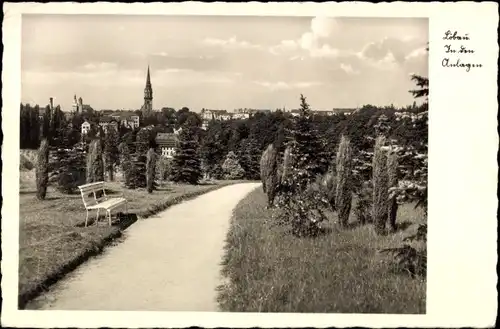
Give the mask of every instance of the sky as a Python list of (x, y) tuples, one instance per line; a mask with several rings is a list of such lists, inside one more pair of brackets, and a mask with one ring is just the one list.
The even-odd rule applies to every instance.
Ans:
[(298, 108), (302, 92), (313, 109), (352, 108), (367, 104), (405, 106), (414, 103), (409, 90), (415, 87), (409, 76), (413, 73), (428, 76), (428, 55), (425, 49), (428, 41), (428, 18), (369, 18), (238, 16), (150, 16), (116, 15), (23, 15), (22, 26), (21, 65), (22, 103), (46, 105), (50, 97), (65, 110), (70, 110), (74, 94), (95, 109), (139, 109), (143, 103), (147, 68), (150, 64), (154, 108), (171, 107), (178, 109), (185, 106), (196, 112), (204, 108), (232, 110), (238, 108)]

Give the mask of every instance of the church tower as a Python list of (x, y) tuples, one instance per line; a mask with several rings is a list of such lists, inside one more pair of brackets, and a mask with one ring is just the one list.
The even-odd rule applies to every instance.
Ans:
[(146, 113), (151, 112), (153, 108), (153, 103), (152, 105), (153, 99), (153, 93), (150, 78), (150, 73), (149, 64), (148, 66), (147, 72), (146, 85), (144, 91), (144, 99), (143, 112)]

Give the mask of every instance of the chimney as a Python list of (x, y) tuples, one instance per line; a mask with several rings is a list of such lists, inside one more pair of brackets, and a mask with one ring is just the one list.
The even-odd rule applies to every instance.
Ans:
[(51, 96), (49, 100), (50, 100), (50, 109), (53, 109), (53, 99)]

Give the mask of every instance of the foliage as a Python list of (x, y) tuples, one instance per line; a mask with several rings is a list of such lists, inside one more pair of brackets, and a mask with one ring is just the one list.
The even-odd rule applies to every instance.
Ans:
[(384, 149), (386, 141), (385, 137), (381, 137), (376, 138), (376, 142), (373, 159), (373, 176), (372, 180), (373, 186), (373, 202), (372, 200), (374, 222), (375, 224), (375, 229), (378, 234), (385, 234), (386, 223), (388, 216), (388, 203), (389, 195), (388, 184), (387, 161), (386, 151)]
[(339, 221), (342, 226), (346, 226), (349, 218), (351, 208), (352, 198), (352, 150), (349, 139), (344, 136), (342, 136), (339, 146), (336, 158), (336, 183), (337, 183), (335, 195), (336, 195), (335, 204), (338, 213)]
[(44, 200), (46, 196), (48, 181), (49, 167), (48, 169), (49, 155), (49, 142), (45, 137), (41, 142), (38, 151), (37, 155), (36, 172), (37, 198), (40, 200)]
[(321, 177), (321, 188), (323, 197), (325, 197), (332, 211), (336, 211), (336, 206), (335, 202), (336, 198), (337, 181), (336, 175), (333, 169), (330, 169), (326, 174)]
[(39, 147), (40, 141), (40, 121), (39, 117), (40, 111), (38, 105), (33, 108), (28, 104), (25, 105), (21, 104), (20, 111), (20, 149), (35, 149)]
[(224, 174), (225, 179), (239, 179), (243, 178), (245, 174), (244, 170), (240, 164), (236, 155), (233, 151), (230, 151), (227, 155), (226, 159), (223, 164), (222, 167)]
[(148, 149), (147, 158), (147, 189), (148, 193), (152, 193), (155, 188), (156, 188), (155, 184), (156, 172), (155, 174), (157, 156), (153, 148)]
[(201, 178), (202, 174), (201, 169), (201, 159), (199, 153), (200, 144), (198, 143), (197, 128), (189, 119), (184, 125), (179, 135), (179, 140), (174, 158), (172, 180), (175, 182), (183, 182), (191, 184), (197, 184)]

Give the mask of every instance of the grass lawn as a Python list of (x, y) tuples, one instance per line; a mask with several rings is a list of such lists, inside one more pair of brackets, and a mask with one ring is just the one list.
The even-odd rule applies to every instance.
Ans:
[[(382, 237), (376, 235), (371, 225), (362, 226), (344, 230), (337, 229), (335, 224), (328, 223), (332, 231), (317, 238), (298, 238), (286, 233), (286, 228), (271, 225), (271, 210), (265, 210), (266, 198), (260, 187), (254, 191), (241, 201), (234, 212), (230, 230), (227, 237), (225, 258), (223, 262), (223, 272), (228, 282), (220, 287), (219, 302), (223, 311), (240, 312), (380, 313), (389, 313), (424, 314), (426, 309), (426, 279), (413, 278), (391, 270), (390, 256), (378, 253), (377, 248), (398, 247), (403, 238), (416, 230), (423, 217), (422, 212), (411, 205), (401, 206), (398, 211), (398, 221), (402, 229), (393, 235)], [(336, 221), (336, 215), (329, 214), (331, 223)]]
[[(85, 211), (80, 194), (64, 195), (49, 187), (46, 200), (40, 201), (36, 199), (33, 171), (22, 171), (20, 182), (20, 216), (19, 285), (19, 304), (21, 308), (27, 302), (92, 255), (97, 253), (112, 239), (119, 236), (122, 230), (132, 223), (137, 217), (145, 218), (184, 200), (239, 181), (219, 181), (212, 184), (192, 186), (192, 185), (168, 184), (149, 194), (143, 189), (133, 190), (124, 189), (118, 182), (106, 183), (106, 188), (115, 193), (122, 193), (128, 201), (128, 212), (138, 216), (130, 216), (120, 224), (109, 227), (106, 220), (102, 217), (97, 226), (81, 227), (85, 220)], [(89, 217), (95, 216), (95, 211)]]

